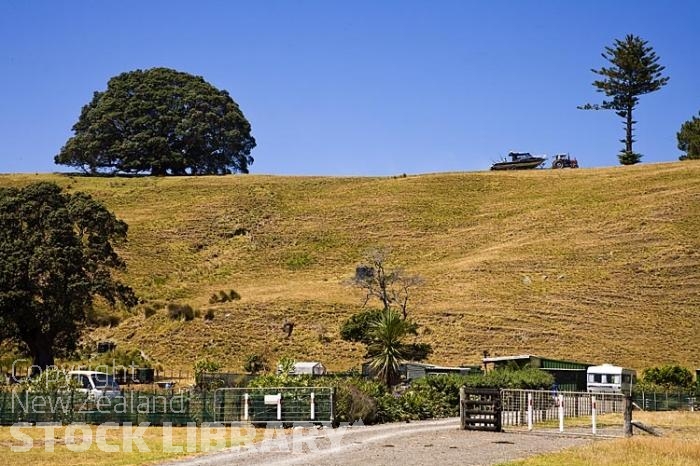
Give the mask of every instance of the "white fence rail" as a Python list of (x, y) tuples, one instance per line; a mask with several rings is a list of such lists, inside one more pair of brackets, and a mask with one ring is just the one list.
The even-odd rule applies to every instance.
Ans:
[(575, 418), (612, 413), (624, 413), (624, 395), (620, 394), (576, 392), (558, 392), (530, 390), (505, 389), (501, 391), (502, 421), (503, 426), (527, 426), (532, 429), (532, 424), (559, 420), (560, 424), (567, 418)]

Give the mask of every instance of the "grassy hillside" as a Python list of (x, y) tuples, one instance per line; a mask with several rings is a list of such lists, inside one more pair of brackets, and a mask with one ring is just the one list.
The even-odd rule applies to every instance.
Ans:
[[(387, 178), (349, 178), (246, 176), (174, 178), (91, 178), (54, 175), (0, 175), (0, 186), (19, 185), (39, 180), (52, 180), (68, 188), (92, 193), (130, 225), (129, 242), (119, 250), (130, 266), (125, 278), (148, 303), (186, 302), (200, 309), (215, 308), (215, 320), (171, 321), (163, 310), (146, 319), (141, 311), (125, 319), (118, 327), (95, 330), (90, 338), (113, 338), (121, 347), (139, 347), (166, 366), (190, 367), (196, 358), (210, 354), (236, 371), (247, 354), (264, 353), (273, 361), (282, 356), (320, 360), (336, 371), (359, 365), (364, 348), (339, 340), (338, 323), (361, 308), (362, 294), (343, 284), (369, 249), (390, 248), (394, 263), (425, 278), (425, 285), (412, 296), (412, 314), (423, 326), (421, 340), (432, 343), (436, 352), (430, 360), (441, 364), (478, 363), (484, 349), (495, 355), (530, 353), (591, 362), (613, 362), (640, 368), (669, 361), (700, 368), (700, 163), (689, 162), (597, 169), (459, 173)], [(242, 295), (241, 301), (209, 306), (210, 294), (232, 288)], [(287, 340), (281, 328), (287, 318), (296, 324), (292, 337)]]

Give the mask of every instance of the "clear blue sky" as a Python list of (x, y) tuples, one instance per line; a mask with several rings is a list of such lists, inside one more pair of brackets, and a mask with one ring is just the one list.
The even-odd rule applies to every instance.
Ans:
[(287, 174), (368, 175), (483, 170), (510, 150), (549, 154), (569, 151), (586, 167), (616, 165), (623, 125), (613, 112), (577, 111), (576, 105), (602, 100), (591, 84), (595, 76), (589, 69), (603, 66), (602, 48), (632, 32), (652, 44), (671, 79), (662, 91), (643, 96), (634, 119), (638, 120), (636, 149), (647, 163), (677, 160), (676, 134), (681, 124), (700, 111), (700, 1), (674, 1), (566, 1), (347, 1), (44, 1), (0, 0), (0, 173), (67, 171), (53, 164), (53, 157), (72, 134), (71, 128), (94, 91), (105, 89), (109, 78), (125, 71), (162, 66), (200, 75), (215, 86), (229, 91), (250, 121), (257, 141), (251, 173)]

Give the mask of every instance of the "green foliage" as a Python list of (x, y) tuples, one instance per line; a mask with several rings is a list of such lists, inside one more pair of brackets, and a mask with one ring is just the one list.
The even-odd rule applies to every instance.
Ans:
[(665, 390), (676, 389), (691, 389), (693, 386), (693, 376), (690, 370), (684, 367), (677, 365), (665, 365), (658, 367), (653, 367), (645, 369), (642, 374), (643, 384), (641, 388), (647, 388), (652, 389), (660, 387)]
[(471, 375), (466, 377), (465, 385), (476, 388), (500, 388), (523, 389), (548, 389), (554, 384), (554, 379), (552, 375), (547, 372), (534, 368), (525, 368), (518, 370), (508, 370), (502, 369), (490, 371), (483, 375)]
[(90, 367), (95, 367), (100, 366), (100, 370), (104, 370), (104, 372), (110, 372), (114, 367), (128, 368), (133, 367), (144, 368), (148, 368), (152, 366), (151, 362), (145, 358), (139, 349), (124, 349), (120, 348), (108, 353), (99, 354), (96, 358), (90, 360)]
[(384, 386), (375, 381), (358, 378), (351, 379), (338, 379), (335, 385), (336, 389), (335, 395), (336, 419), (337, 422), (344, 422), (353, 423), (360, 420), (365, 424), (372, 424), (378, 421), (378, 399), (384, 395)]
[(603, 109), (612, 110), (625, 121), (626, 137), (620, 141), (626, 144), (619, 156), (620, 163), (626, 165), (638, 163), (641, 159), (641, 155), (633, 152), (633, 127), (636, 122), (632, 118), (633, 111), (638, 103), (640, 95), (655, 92), (667, 84), (669, 77), (662, 77), (662, 71), (666, 68), (657, 64), (658, 58), (652, 47), (646, 45), (649, 43), (634, 35), (627, 35), (624, 40), (616, 39), (613, 47), (606, 47), (603, 56), (612, 66), (591, 70), (602, 78), (593, 82), (598, 92), (604, 93), (611, 100), (604, 100), (602, 104), (587, 104), (578, 108), (598, 110)]
[[(340, 335), (343, 340), (362, 343), (369, 346), (366, 357), (373, 357), (372, 348), (376, 348), (373, 344), (375, 340), (374, 328), (381, 319), (384, 311), (373, 309), (369, 309), (360, 312), (353, 315), (342, 323), (340, 329)], [(399, 352), (403, 355), (403, 359), (413, 361), (422, 361), (428, 358), (433, 350), (431, 345), (427, 343), (413, 343), (403, 344), (402, 342)], [(414, 321), (409, 318), (405, 320), (406, 335), (417, 335), (418, 325)]]
[(210, 321), (214, 319), (215, 315), (215, 314), (214, 310), (210, 308), (205, 312), (204, 317), (205, 320)]
[(641, 160), (642, 155), (631, 151), (623, 150), (618, 154), (618, 158), (620, 162), (620, 164), (625, 165), (633, 165), (639, 163)]
[(247, 173), (249, 165), (253, 163), (250, 153), (257, 143), (250, 133), (251, 127), (238, 106), (226, 91), (218, 90), (200, 77), (166, 68), (154, 68), (123, 73), (109, 80), (106, 91), (94, 93), (92, 101), (82, 109), (78, 122), (72, 128), (75, 135), (68, 140), (55, 159), (55, 163), (79, 168), (89, 173), (109, 172), (138, 173), (149, 172), (153, 175), (224, 174), (235, 172)]
[(215, 360), (207, 358), (203, 358), (196, 361), (194, 365), (194, 372), (196, 376), (204, 372), (218, 372), (222, 367), (221, 363)]
[(402, 348), (403, 340), (408, 333), (409, 325), (399, 314), (390, 309), (382, 312), (380, 318), (377, 322), (373, 323), (371, 332), (372, 342), (368, 348), (370, 359), (369, 365), (372, 370), (377, 376), (381, 380), (388, 386), (392, 386), (399, 382), (399, 364), (403, 357)]
[(342, 323), (340, 329), (340, 335), (342, 340), (362, 343), (368, 345), (372, 343), (371, 332), (372, 327), (381, 318), (382, 310), (368, 309), (355, 314)]
[(259, 373), (264, 372), (269, 370), (269, 366), (267, 361), (264, 356), (257, 354), (249, 354), (246, 358), (243, 368), (247, 372), (254, 375)]
[(294, 372), (295, 361), (292, 357), (283, 356), (278, 362), (277, 369), (281, 376), (286, 376)]
[(223, 366), (219, 361), (205, 357), (196, 361), (193, 367), (196, 387), (207, 390), (211, 390), (219, 388), (223, 385), (223, 380), (217, 379), (209, 379), (205, 381), (202, 374), (210, 374), (219, 372)]
[(100, 296), (112, 305), (119, 301), (130, 307), (138, 303), (132, 290), (112, 277), (112, 270), (125, 270), (125, 264), (115, 251), (113, 245), (126, 239), (127, 225), (118, 219), (100, 203), (83, 193), (65, 194), (55, 183), (34, 183), (20, 189), (0, 187), (0, 317), (0, 340), (7, 339), (26, 345), (36, 366), (45, 367), (53, 365), (55, 354), (73, 351), (85, 326), (95, 295)]
[(678, 146), (679, 150), (684, 151), (685, 155), (679, 156), (680, 160), (700, 159), (700, 118), (693, 116), (691, 120), (686, 121), (681, 127), (677, 135)]
[(196, 317), (196, 313), (194, 309), (188, 304), (183, 304), (171, 303), (167, 305), (167, 310), (169, 318), (173, 320), (178, 320), (191, 321)]
[(44, 395), (55, 395), (68, 392), (79, 387), (77, 381), (67, 375), (67, 373), (54, 367), (42, 371), (38, 376), (27, 380), (23, 382), (23, 388), (27, 389), (34, 393)]

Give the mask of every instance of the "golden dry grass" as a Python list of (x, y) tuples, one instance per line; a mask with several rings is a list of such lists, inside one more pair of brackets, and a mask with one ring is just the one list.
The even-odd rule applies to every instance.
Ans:
[[(130, 225), (129, 242), (119, 249), (130, 267), (124, 278), (149, 303), (181, 302), (204, 310), (212, 293), (234, 289), (242, 295), (241, 301), (214, 305), (214, 321), (172, 322), (163, 310), (146, 320), (141, 312), (126, 318), (119, 327), (94, 331), (89, 338), (112, 338), (122, 347), (138, 347), (166, 366), (190, 368), (196, 359), (209, 354), (239, 372), (246, 354), (263, 353), (273, 361), (286, 354), (300, 360), (320, 360), (335, 371), (360, 365), (363, 348), (338, 339), (339, 322), (361, 308), (361, 294), (343, 284), (369, 249), (390, 248), (395, 263), (424, 277), (426, 284), (411, 297), (412, 314), (423, 326), (421, 340), (434, 344), (433, 362), (441, 364), (478, 363), (483, 349), (494, 355), (530, 353), (589, 362), (612, 362), (638, 368), (671, 362), (700, 368), (700, 162), (688, 162), (599, 169), (539, 170), (511, 173), (455, 173), (389, 178), (291, 177), (259, 176), (138, 178), (92, 178), (55, 175), (0, 175), (2, 187), (46, 179), (96, 196)], [(292, 338), (286, 339), (281, 328), (286, 319), (296, 322)]]
[(680, 412), (635, 412), (634, 418), (662, 430), (664, 437), (653, 437), (643, 434), (639, 435), (635, 434), (632, 438), (607, 441), (597, 441), (586, 446), (569, 449), (561, 452), (537, 456), (527, 460), (508, 463), (508, 466), (552, 466), (556, 465), (579, 466), (694, 466), (700, 463), (700, 413)]
[[(188, 433), (185, 427), (163, 427), (149, 426), (138, 430), (138, 426), (121, 427), (117, 426), (72, 426), (59, 427), (30, 426), (22, 427), (15, 427), (13, 432), (11, 427), (0, 427), (0, 454), (11, 464), (44, 465), (69, 464), (75, 466), (111, 466), (155, 463), (167, 459), (181, 458), (209, 451), (216, 451), (226, 447), (250, 445), (251, 439), (258, 442), (262, 437), (262, 432), (252, 428), (224, 427), (212, 427), (194, 428)], [(144, 442), (135, 441), (131, 438), (140, 438)]]

